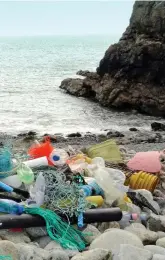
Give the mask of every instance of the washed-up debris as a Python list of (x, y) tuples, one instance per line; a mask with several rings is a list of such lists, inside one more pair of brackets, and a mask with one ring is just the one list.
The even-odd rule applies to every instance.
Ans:
[[(142, 159), (146, 160), (147, 153), (141, 153), (141, 159), (139, 171), (134, 167), (130, 167), (130, 163), (136, 156), (134, 151), (128, 151), (123, 147), (119, 147), (114, 140), (109, 140), (86, 149), (86, 155), (84, 152), (75, 150), (70, 146), (65, 150), (54, 147), (47, 136), (41, 144), (37, 141), (32, 145), (24, 156), (14, 156), (10, 147), (10, 153), (6, 153), (6, 146), (2, 147), (1, 154), (7, 156), (8, 160), (5, 161), (3, 156), (0, 156), (0, 166), (2, 165), (3, 170), (0, 181), (0, 215), (1, 229), (5, 228), (10, 229), (42, 226), (46, 225), (46, 230), (49, 237), (59, 243), (62, 247), (82, 251), (86, 248), (85, 236), (91, 234), (85, 234), (77, 230), (84, 227), (86, 223), (97, 223), (118, 221), (122, 229), (134, 222), (142, 223), (146, 223), (152, 213), (159, 215), (161, 211), (159, 205), (153, 199), (152, 194), (156, 188), (158, 188), (161, 182), (161, 178), (165, 172), (163, 152), (156, 152), (152, 154), (160, 167), (156, 173), (154, 166), (150, 172), (144, 172), (144, 168), (142, 164)], [(77, 224), (77, 229), (73, 228), (71, 224)], [(149, 193), (140, 192), (139, 188)], [(13, 165), (16, 159), (16, 167)], [(9, 169), (9, 159), (11, 164)]]

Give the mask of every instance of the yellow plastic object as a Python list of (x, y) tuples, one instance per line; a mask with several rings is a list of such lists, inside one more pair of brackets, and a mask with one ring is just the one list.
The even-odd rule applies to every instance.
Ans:
[(145, 189), (151, 191), (149, 192), (153, 192), (155, 188), (158, 183), (159, 179), (157, 175), (155, 175), (145, 172), (141, 171), (133, 174), (128, 178), (126, 182), (128, 186), (132, 189)]
[(117, 163), (122, 162), (122, 159), (121, 154), (119, 148), (116, 143), (115, 141), (110, 139), (111, 140), (108, 140), (99, 144), (93, 146), (87, 149), (87, 153), (89, 157), (93, 159), (93, 158), (98, 157), (102, 157), (105, 161)]
[(86, 199), (88, 202), (96, 204), (98, 207), (102, 206), (104, 202), (104, 198), (103, 200), (102, 196), (89, 196), (87, 197), (86, 198)]
[(127, 203), (132, 203), (131, 199), (126, 195), (124, 197), (124, 201)]

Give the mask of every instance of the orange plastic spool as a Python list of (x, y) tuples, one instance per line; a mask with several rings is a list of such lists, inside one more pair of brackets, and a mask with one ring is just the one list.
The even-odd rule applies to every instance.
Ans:
[(51, 138), (47, 137), (45, 138), (45, 142), (43, 143), (36, 144), (31, 147), (28, 151), (28, 153), (32, 159), (34, 159), (46, 156), (48, 160), (49, 165), (53, 165), (53, 164), (49, 159), (49, 157), (51, 153), (54, 149), (54, 148), (51, 144), (50, 139)]

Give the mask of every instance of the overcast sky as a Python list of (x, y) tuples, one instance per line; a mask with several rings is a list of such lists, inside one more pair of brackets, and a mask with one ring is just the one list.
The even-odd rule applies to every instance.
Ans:
[(9, 1), (1, 2), (0, 0), (0, 36), (5, 36), (48, 35), (73, 35), (96, 34), (103, 34), (118, 35), (122, 34), (125, 29), (128, 25), (134, 1), (61, 1), (51, 2), (29, 1), (31, 2), (23, 1), (18, 2), (14, 1), (8, 2)]

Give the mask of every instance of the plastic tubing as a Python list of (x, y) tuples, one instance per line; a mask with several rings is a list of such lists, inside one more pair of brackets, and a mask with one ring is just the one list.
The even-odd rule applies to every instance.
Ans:
[[(6, 214), (4, 215), (0, 215), (0, 229), (22, 228), (34, 227), (38, 227), (45, 226), (45, 222), (43, 218), (39, 216), (35, 216), (27, 214), (23, 214), (19, 216), (17, 215)], [(120, 221), (122, 217), (122, 211), (118, 208), (105, 208), (103, 209), (91, 209), (83, 213), (83, 222), (86, 224), (98, 222), (103, 222)], [(73, 223), (77, 223), (77, 222), (76, 218), (74, 222), (73, 220)], [(61, 217), (65, 219), (65, 216), (60, 215)]]

